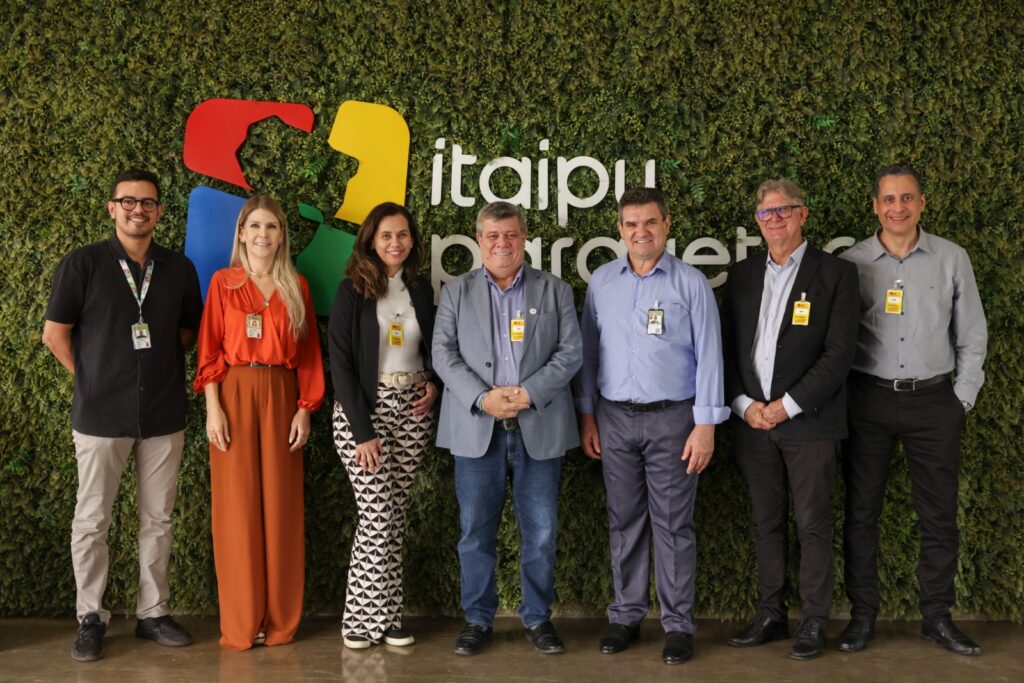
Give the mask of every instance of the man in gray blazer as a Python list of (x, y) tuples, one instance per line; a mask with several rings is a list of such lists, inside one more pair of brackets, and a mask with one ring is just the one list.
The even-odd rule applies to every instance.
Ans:
[(506, 479), (511, 478), (513, 502), (521, 534), (521, 604), (519, 610), (528, 640), (542, 653), (561, 653), (564, 646), (550, 621), (556, 544), (557, 503), (562, 455), (579, 443), (570, 383), (581, 364), (581, 340), (571, 288), (560, 279), (524, 265), (526, 234), (525, 219), (518, 207), (507, 202), (494, 202), (481, 209), (476, 222), (476, 236), (484, 266), (454, 279), (443, 288), (434, 328), (432, 353), (435, 372), (445, 382), (436, 443), (455, 455), (455, 481), (460, 510), (461, 603), (467, 620), (456, 641), (455, 653), (475, 656), (492, 641), (492, 624), (498, 604), (495, 577), (497, 533), (504, 504)]

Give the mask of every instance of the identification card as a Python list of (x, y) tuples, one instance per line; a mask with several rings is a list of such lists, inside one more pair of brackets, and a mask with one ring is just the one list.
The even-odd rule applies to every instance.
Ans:
[(132, 338), (134, 350), (138, 350), (151, 348), (151, 337), (148, 323), (140, 322), (132, 325)]
[(809, 323), (811, 304), (809, 301), (803, 300), (799, 300), (794, 302), (792, 318), (792, 325), (797, 326), (807, 326)]
[(396, 320), (389, 322), (389, 332), (388, 336), (389, 342), (389, 346), (394, 347), (402, 347), (404, 342), (404, 334), (402, 322)]
[(886, 291), (885, 306), (885, 314), (903, 314), (904, 289), (890, 289)]
[(510, 323), (510, 337), (512, 342), (523, 342), (525, 337), (525, 320), (521, 315), (512, 319)]
[(249, 313), (246, 318), (246, 333), (248, 338), (253, 339), (261, 339), (262, 335), (262, 319), (261, 315), (254, 313)]
[(664, 329), (664, 310), (659, 308), (653, 308), (648, 310), (647, 315), (647, 335), (663, 335)]

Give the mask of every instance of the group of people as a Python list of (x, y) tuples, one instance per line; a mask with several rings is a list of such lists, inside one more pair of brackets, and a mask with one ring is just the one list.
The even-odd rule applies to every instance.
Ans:
[[(402, 549), (406, 509), (415, 474), (436, 426), (436, 444), (452, 452), (461, 534), (458, 546), (464, 626), (455, 640), (456, 654), (477, 655), (491, 642), (497, 608), (496, 545), (508, 483), (520, 535), (521, 619), (526, 637), (542, 654), (565, 651), (551, 619), (561, 464), (574, 446), (601, 463), (606, 492), (614, 596), (598, 649), (607, 655), (623, 651), (636, 639), (648, 611), (651, 543), (666, 663), (681, 664), (693, 656), (696, 553), (693, 513), (698, 481), (714, 455), (715, 425), (730, 421), (737, 465), (748, 482), (754, 521), (759, 591), (755, 616), (728, 644), (746, 648), (789, 637), (788, 508), (792, 499), (800, 545), (799, 591), (802, 607), (790, 656), (802, 660), (823, 655), (832, 600), (832, 489), (839, 460), (845, 483), (844, 567), (852, 617), (839, 637), (839, 650), (861, 652), (873, 638), (880, 605), (877, 564), (879, 523), (890, 459), (898, 440), (906, 451), (921, 539), (919, 571), (922, 636), (962, 655), (981, 651), (951, 620), (958, 549), (957, 494), (961, 430), (982, 383), (987, 339), (984, 313), (966, 251), (920, 228), (926, 198), (914, 168), (891, 165), (875, 175), (873, 207), (881, 228), (837, 258), (814, 247), (801, 234), (810, 210), (795, 182), (768, 180), (756, 191), (754, 216), (768, 249), (731, 267), (719, 310), (706, 277), (665, 250), (672, 220), (660, 190), (628, 189), (619, 200), (617, 227), (627, 253), (594, 271), (579, 320), (571, 288), (559, 278), (525, 265), (526, 220), (518, 206), (498, 200), (477, 214), (476, 237), (483, 265), (445, 284), (435, 313), (431, 285), (418, 275), (426, 251), (414, 218), (403, 206), (385, 202), (363, 221), (332, 310), (328, 330), (335, 445), (352, 485), (359, 517), (350, 558), (341, 637), (347, 648), (411, 645), (415, 638), (402, 626)], [(188, 645), (193, 639), (167, 612), (171, 516), (184, 439), (184, 351), (199, 339), (194, 389), (205, 395), (211, 472), (213, 538), (223, 647), (238, 649), (292, 642), (301, 617), (304, 579), (303, 448), (325, 389), (319, 337), (308, 285), (292, 264), (286, 217), (279, 203), (264, 194), (251, 197), (239, 213), (229, 267), (213, 274), (204, 308), (195, 269), (187, 258), (156, 245), (152, 235), (163, 210), (157, 177), (134, 169), (115, 179), (107, 207), (116, 227), (112, 238), (72, 251), (57, 267), (42, 340), (74, 377), (72, 424), (80, 480), (71, 538), (80, 626), (71, 653), (79, 661), (99, 660), (109, 612), (101, 606), (108, 568), (106, 537), (121, 472), (131, 456), (136, 464), (140, 567), (136, 635), (170, 646)]]

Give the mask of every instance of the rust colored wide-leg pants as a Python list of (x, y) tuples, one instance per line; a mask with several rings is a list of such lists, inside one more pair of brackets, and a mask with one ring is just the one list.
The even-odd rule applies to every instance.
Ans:
[(220, 389), (220, 400), (227, 419), (230, 444), (224, 453), (211, 444), (212, 532), (219, 598), (222, 646), (242, 650), (250, 648), (259, 630), (266, 632), (266, 646), (292, 642), (301, 617), (304, 585), (303, 451), (289, 452), (288, 438), (291, 421), (296, 411), (297, 385), (294, 371), (281, 367), (261, 368), (231, 367)]

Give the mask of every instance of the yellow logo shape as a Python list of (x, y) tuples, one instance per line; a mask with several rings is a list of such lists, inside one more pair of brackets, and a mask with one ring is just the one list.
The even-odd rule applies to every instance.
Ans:
[(388, 200), (404, 206), (407, 181), (410, 135), (407, 123), (397, 111), (385, 105), (349, 100), (340, 105), (328, 139), (329, 146), (359, 161), (358, 170), (348, 181), (343, 202), (334, 217), (357, 224), (361, 223), (371, 209)]

